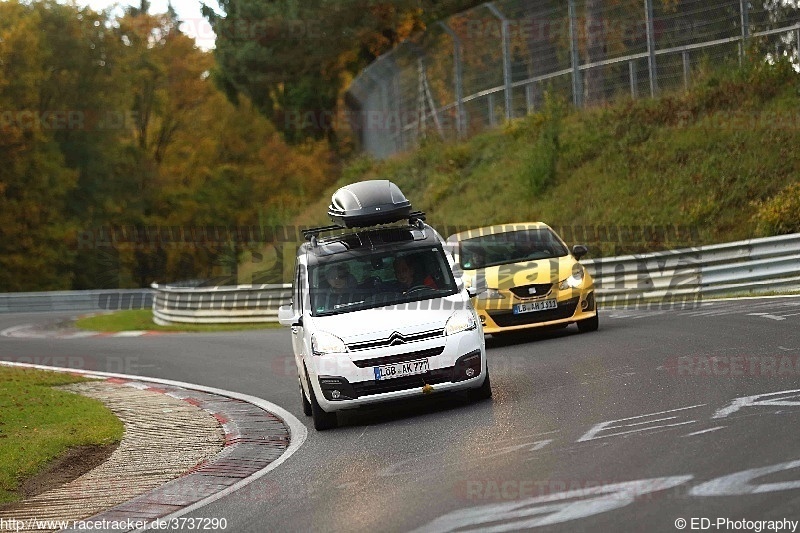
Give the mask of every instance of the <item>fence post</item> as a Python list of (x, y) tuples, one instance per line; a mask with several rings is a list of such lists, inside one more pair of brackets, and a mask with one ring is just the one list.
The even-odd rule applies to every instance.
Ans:
[(636, 65), (636, 60), (629, 60), (629, 73), (630, 81), (631, 97), (635, 100), (638, 96), (638, 79)]
[(570, 39), (572, 74), (573, 104), (579, 108), (583, 106), (583, 90), (582, 75), (579, 68), (580, 63), (577, 28), (577, 16), (575, 0), (568, 0), (569, 22)]
[(683, 66), (683, 74), (685, 90), (689, 89), (690, 66), (689, 59), (689, 52), (685, 50), (682, 52)]
[(418, 84), (417, 91), (416, 129), (417, 135), (417, 142), (426, 137), (426, 123), (427, 117), (425, 100), (426, 101), (424, 85), (424, 72), (425, 72), (423, 59), (420, 57), (417, 58), (417, 80)]
[(654, 98), (658, 90), (656, 74), (655, 40), (654, 34), (653, 7), (652, 0), (645, 0), (646, 21), (647, 31), (648, 60), (651, 96)]
[(795, 43), (797, 48), (798, 60), (800, 60), (800, 23), (796, 29), (796, 43)]
[(488, 102), (489, 122), (491, 127), (496, 127), (496, 118), (494, 112), (494, 93), (489, 93), (487, 98)]
[(458, 138), (464, 138), (466, 134), (465, 114), (463, 100), (463, 70), (461, 54), (461, 41), (457, 34), (444, 22), (440, 20), (439, 25), (450, 35), (454, 43), (454, 88), (456, 100), (456, 125)]
[(511, 65), (510, 48), (509, 21), (499, 9), (492, 3), (487, 3), (486, 6), (501, 22), (502, 51), (503, 57), (503, 72), (505, 91), (505, 117), (507, 121), (513, 119), (512, 98), (512, 86)]
[(534, 83), (530, 83), (525, 86), (525, 90), (526, 104), (527, 114), (531, 114), (535, 111), (534, 96)]
[(741, 40), (739, 44), (739, 61), (741, 67), (744, 59), (746, 43), (749, 38), (749, 0), (740, 0), (740, 14), (741, 36)]

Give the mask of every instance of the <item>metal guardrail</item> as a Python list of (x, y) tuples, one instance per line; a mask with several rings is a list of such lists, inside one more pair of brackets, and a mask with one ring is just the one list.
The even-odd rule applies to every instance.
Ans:
[(107, 310), (150, 309), (153, 304), (153, 292), (149, 289), (134, 289), (130, 290), (95, 290), (73, 291), (33, 292), (10, 293), (0, 294), (0, 313), (13, 312), (85, 312)]
[[(714, 245), (582, 261), (595, 279), (598, 301), (605, 306), (653, 303), (696, 302), (704, 297), (746, 293), (755, 295), (769, 292), (800, 291), (800, 234), (756, 239)], [(75, 291), (0, 294), (0, 312), (121, 310), (152, 308), (155, 322), (159, 324), (186, 323), (198, 324), (268, 322), (276, 322), (278, 307), (289, 302), (291, 295), (291, 284), (208, 287), (186, 287), (153, 284), (152, 289)]]
[(153, 312), (154, 322), (160, 325), (183, 323), (203, 324), (277, 322), (277, 308), (291, 299), (292, 288), (291, 284), (273, 284), (211, 287), (183, 287), (153, 284), (155, 295), (153, 302)]
[(706, 296), (744, 293), (759, 294), (775, 291), (800, 290), (800, 233), (784, 236), (754, 239), (722, 244), (652, 253), (599, 259), (582, 262), (596, 280), (598, 302), (605, 304), (630, 304), (655, 301), (696, 300)]
[[(760, 294), (773, 291), (800, 290), (800, 233), (707, 246), (582, 261), (595, 279), (599, 303), (606, 305), (624, 305), (659, 302), (695, 302), (704, 297), (736, 293)], [(155, 285), (154, 316), (157, 323), (220, 323), (276, 321), (278, 307), (290, 301), (291, 284), (190, 289)]]

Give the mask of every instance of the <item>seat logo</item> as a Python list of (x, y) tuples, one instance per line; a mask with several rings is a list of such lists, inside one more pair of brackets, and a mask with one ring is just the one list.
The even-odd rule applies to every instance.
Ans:
[(528, 290), (529, 295), (533, 295), (537, 294), (537, 291), (535, 287), (529, 287)]

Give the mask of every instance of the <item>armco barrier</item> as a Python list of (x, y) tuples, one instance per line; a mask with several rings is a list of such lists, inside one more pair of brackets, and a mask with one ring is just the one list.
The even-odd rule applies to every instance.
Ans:
[[(646, 302), (695, 301), (704, 297), (731, 294), (762, 294), (768, 292), (800, 291), (800, 234), (754, 239), (722, 244), (642, 254), (587, 260), (582, 262), (595, 279), (598, 301), (605, 305), (627, 305)], [(151, 289), (0, 294), (0, 312), (57, 311), (85, 311), (152, 308), (155, 322), (160, 324), (181, 323), (227, 323), (272, 322), (277, 321), (277, 308), (291, 299), (291, 284), (207, 287), (192, 287), (154, 284)]]
[[(606, 305), (627, 305), (646, 302), (695, 301), (704, 297), (737, 293), (761, 294), (774, 291), (800, 290), (800, 234), (796, 234), (699, 247), (582, 261), (595, 279), (599, 303)], [(241, 286), (197, 289), (155, 285), (154, 316), (157, 323), (207, 323), (276, 321), (278, 306), (290, 302), (291, 285)]]
[(291, 284), (282, 284), (239, 286), (199, 287), (195, 288), (153, 284), (155, 295), (153, 302), (153, 316), (156, 323), (162, 325), (177, 323), (190, 323), (199, 324), (273, 322), (277, 321), (277, 308), (290, 300), (291, 294)]
[(598, 301), (605, 304), (629, 304), (646, 301), (688, 300), (711, 296), (742, 293), (759, 294), (775, 291), (800, 290), (800, 233), (784, 236), (754, 239), (722, 244), (635, 255), (596, 259), (583, 262), (596, 281)]
[(12, 293), (0, 294), (0, 312), (83, 312), (107, 310), (150, 309), (153, 304), (153, 291), (149, 289), (134, 289), (132, 290), (96, 290)]

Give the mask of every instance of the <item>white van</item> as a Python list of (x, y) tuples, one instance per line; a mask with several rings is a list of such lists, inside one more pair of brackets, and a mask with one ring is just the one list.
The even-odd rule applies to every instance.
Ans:
[(297, 251), (292, 304), (279, 308), (279, 323), (290, 327), (304, 413), (312, 417), (317, 431), (337, 426), (336, 412), (369, 404), (444, 391), (466, 390), (475, 401), (492, 397), (482, 327), (470, 302), (471, 292), (453, 272), (453, 258), (444, 250), (442, 237), (424, 222), (424, 213), (412, 213), (408, 202), (394, 183), (384, 180), (372, 180), (345, 186), (334, 194), (329, 213), (337, 225), (305, 231), (306, 240)]

